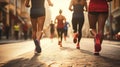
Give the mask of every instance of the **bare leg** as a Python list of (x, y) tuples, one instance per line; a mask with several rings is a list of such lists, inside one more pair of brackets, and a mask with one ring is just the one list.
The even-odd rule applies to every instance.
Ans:
[(96, 29), (96, 25), (98, 17), (97, 15), (89, 14), (88, 15), (89, 23), (90, 27), (90, 31), (93, 36), (95, 37), (97, 33)]
[(37, 40), (40, 40), (42, 36), (43, 32), (43, 28), (45, 19), (45, 16), (41, 17), (39, 17), (37, 21), (38, 21), (38, 25), (37, 28), (38, 26), (37, 31)]
[(33, 40), (36, 39), (37, 27), (37, 18), (33, 19), (34, 18), (31, 18), (32, 28), (32, 36)]
[[(96, 24), (98, 20), (98, 14), (90, 14), (89, 12), (88, 17), (89, 21), (90, 29), (91, 34), (94, 36), (94, 41), (95, 53), (93, 54), (98, 55), (99, 55), (99, 51), (101, 50), (101, 47), (99, 43), (100, 43), (100, 39), (99, 41), (96, 28)], [(98, 46), (98, 44), (99, 44), (99, 45)], [(99, 48), (100, 48), (100, 49), (99, 50)]]
[(104, 27), (106, 20), (108, 17), (108, 13), (101, 13), (100, 15), (99, 13), (98, 20), (98, 32), (101, 36), (101, 44), (103, 40), (104, 31)]
[(31, 29), (33, 29), (32, 34), (33, 39), (36, 47), (35, 49), (37, 53), (40, 53), (41, 52), (40, 41), (41, 37), (43, 32), (42, 32), (45, 18), (45, 16), (41, 16), (43, 17), (33, 18), (31, 19), (32, 25), (33, 28)]

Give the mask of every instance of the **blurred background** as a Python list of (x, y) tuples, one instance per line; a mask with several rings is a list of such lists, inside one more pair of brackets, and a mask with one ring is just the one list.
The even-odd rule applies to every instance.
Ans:
[[(20, 26), (19, 33), (19, 39), (23, 39), (24, 38), (24, 34), (23, 30), (24, 30), (23, 28), (26, 23), (27, 27), (27, 36), (28, 36), (27, 38), (31, 39), (31, 27), (30, 16), (29, 14), (30, 8), (26, 8), (24, 4), (25, 2), (25, 0), (0, 0), (0, 38), (1, 40), (6, 39), (14, 39), (14, 25), (17, 24)], [(110, 3), (108, 3), (109, 5), (109, 16), (106, 22), (105, 29), (105, 34), (104, 32), (105, 38), (105, 39), (112, 40), (120, 40), (120, 32), (119, 34), (120, 30), (120, 0), (114, 0)], [(49, 7), (47, 2), (45, 2), (46, 12), (46, 18), (44, 28), (44, 37), (49, 37), (50, 33), (48, 28), (47, 30), (47, 28), (49, 25), (52, 19), (53, 21), (55, 18), (59, 13), (58, 13), (60, 8), (61, 9), (63, 10), (63, 15), (66, 17), (67, 21), (71, 24), (72, 11), (71, 13), (68, 9), (70, 1), (71, 0), (50, 0), (52, 1), (54, 5), (53, 7)], [(83, 12), (85, 13), (85, 21), (83, 29), (83, 37), (88, 37), (86, 38), (92, 37), (90, 33), (89, 32), (89, 25), (88, 21), (87, 12)], [(70, 27), (68, 33), (69, 31), (69, 37), (72, 33), (72, 27)], [(88, 2), (90, 1), (88, 0), (87, 0)]]

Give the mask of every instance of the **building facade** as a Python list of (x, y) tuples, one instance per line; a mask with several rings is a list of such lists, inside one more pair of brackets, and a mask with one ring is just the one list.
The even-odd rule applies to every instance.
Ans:
[(113, 17), (114, 21), (113, 19), (113, 23), (116, 25), (113, 26), (114, 30), (114, 32), (115, 34), (119, 32), (120, 32), (120, 0), (113, 0), (111, 4), (113, 4), (111, 6), (111, 10)]
[[(14, 35), (13, 30), (13, 26), (16, 22), (17, 23), (23, 24), (27, 18), (29, 18), (27, 10), (26, 12), (26, 7), (25, 9), (24, 4), (25, 0), (0, 0), (0, 22), (1, 20), (4, 25), (4, 30), (8, 25), (10, 29), (9, 28), (10, 32), (9, 31), (10, 34), (8, 35), (13, 36)], [(4, 35), (4, 32), (3, 33)]]

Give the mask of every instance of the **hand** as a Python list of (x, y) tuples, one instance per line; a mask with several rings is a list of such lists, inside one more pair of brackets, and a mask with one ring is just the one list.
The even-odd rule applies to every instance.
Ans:
[(30, 7), (30, 5), (29, 4), (25, 4), (26, 7)]
[(52, 2), (50, 5), (49, 3), (49, 6), (53, 6)]
[(70, 11), (73, 11), (73, 9), (69, 8)]
[(84, 10), (86, 12), (89, 10), (86, 10), (88, 9)]

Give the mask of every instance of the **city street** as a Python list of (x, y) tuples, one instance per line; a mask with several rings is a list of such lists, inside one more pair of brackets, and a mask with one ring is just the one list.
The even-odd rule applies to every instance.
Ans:
[(57, 38), (55, 38), (52, 40), (51, 40), (48, 38), (43, 38), (41, 41), (42, 53), (38, 55), (39, 54), (34, 54), (34, 47), (35, 49), (34, 42), (31, 40), (24, 41), (18, 42), (5, 44), (1, 44), (0, 47), (0, 67), (120, 67), (120, 41), (112, 41), (104, 40), (102, 46), (102, 51), (100, 52), (100, 56), (97, 56), (93, 55), (94, 47), (94, 43), (92, 38), (82, 38), (81, 41), (80, 49), (76, 49), (76, 45), (72, 42), (72, 38), (71, 37), (66, 40), (68, 41), (63, 41), (63, 47), (59, 47)]

